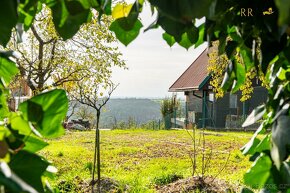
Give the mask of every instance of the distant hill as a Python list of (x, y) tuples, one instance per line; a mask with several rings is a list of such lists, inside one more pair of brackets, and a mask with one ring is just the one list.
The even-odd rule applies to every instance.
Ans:
[[(111, 128), (118, 123), (123, 122), (128, 123), (128, 120), (133, 120), (139, 125), (143, 123), (147, 123), (154, 120), (155, 121), (162, 120), (162, 116), (160, 110), (160, 104), (163, 99), (151, 99), (129, 98), (114, 98), (109, 100), (105, 107), (102, 109), (100, 123), (100, 128)], [(184, 113), (185, 111), (185, 102), (181, 99), (181, 117), (185, 117)], [(85, 106), (85, 109), (92, 115), (89, 117), (95, 117), (95, 111), (89, 107)], [(76, 109), (74, 115), (69, 119), (76, 119), (80, 118), (77, 114), (78, 109)], [(92, 119), (88, 118), (91, 122), (92, 124)], [(67, 113), (70, 114), (71, 110)]]
[[(100, 125), (101, 128), (110, 128), (117, 122), (128, 122), (129, 119), (134, 120), (138, 124), (146, 123), (153, 120), (158, 120), (163, 118), (160, 112), (160, 103), (161, 99), (147, 99), (129, 98), (115, 99), (114, 98), (109, 100), (105, 107), (103, 109), (101, 114)], [(70, 119), (78, 119), (77, 113), (78, 109), (76, 109), (74, 115)], [(88, 107), (84, 107), (92, 112), (94, 118), (95, 111)], [(70, 109), (68, 113), (70, 115)]]
[(110, 99), (101, 115), (100, 126), (103, 127), (111, 127), (116, 121), (119, 122), (123, 121), (126, 122), (130, 119), (134, 119), (137, 123), (138, 124), (145, 123), (152, 120), (158, 120), (162, 118), (160, 111), (160, 100), (144, 99), (128, 98), (124, 98), (126, 99)]

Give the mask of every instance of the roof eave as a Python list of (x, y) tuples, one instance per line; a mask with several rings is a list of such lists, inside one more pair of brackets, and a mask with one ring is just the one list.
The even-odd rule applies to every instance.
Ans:
[(199, 90), (198, 87), (184, 87), (182, 88), (171, 88), (167, 91), (172, 92), (180, 92), (191, 91), (195, 91)]
[(209, 80), (211, 77), (211, 75), (207, 75), (204, 79), (200, 84), (198, 87), (198, 90), (201, 90)]

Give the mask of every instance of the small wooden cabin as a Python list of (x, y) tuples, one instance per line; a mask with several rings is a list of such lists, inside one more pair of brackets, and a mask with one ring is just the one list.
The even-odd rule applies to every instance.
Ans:
[(169, 89), (169, 92), (184, 92), (186, 99), (186, 124), (195, 124), (199, 127), (228, 128), (236, 128), (240, 127), (245, 117), (257, 106), (265, 102), (267, 98), (267, 90), (259, 85), (260, 85), (258, 81), (254, 83), (254, 91), (251, 98), (244, 102), (240, 102), (241, 95), (241, 91), (234, 94), (226, 93), (224, 97), (216, 99), (215, 95), (210, 84), (211, 77), (208, 72), (207, 68), (208, 62), (208, 53), (206, 48), (189, 67), (185, 71), (173, 84)]

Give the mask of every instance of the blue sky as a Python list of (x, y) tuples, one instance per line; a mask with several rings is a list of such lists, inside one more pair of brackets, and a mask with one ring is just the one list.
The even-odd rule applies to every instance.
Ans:
[[(173, 83), (204, 49), (206, 44), (201, 45), (197, 49), (191, 48), (187, 50), (175, 44), (171, 49), (162, 38), (163, 29), (159, 28), (158, 29), (150, 30), (144, 33), (142, 29), (140, 34), (135, 41), (133, 41), (130, 45), (126, 47), (120, 44), (119, 47), (125, 61), (129, 69), (125, 70), (116, 68), (113, 69), (113, 81), (120, 84), (116, 91), (113, 93), (113, 97), (119, 97), (158, 98), (172, 95), (168, 93), (168, 89)], [(154, 16), (152, 17), (147, 5), (146, 5), (141, 18), (145, 28), (154, 20)], [(183, 96), (182, 92), (179, 96)]]

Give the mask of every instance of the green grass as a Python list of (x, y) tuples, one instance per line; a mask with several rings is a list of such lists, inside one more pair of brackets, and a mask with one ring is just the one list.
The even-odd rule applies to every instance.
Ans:
[[(121, 187), (130, 186), (129, 192), (154, 192), (154, 186), (170, 182), (175, 176), (185, 178), (192, 175), (192, 163), (190, 157), (192, 154), (192, 142), (191, 138), (187, 132), (183, 130), (166, 131), (132, 130), (114, 130), (110, 131), (101, 131), (101, 172), (102, 176), (112, 178), (118, 181)], [(70, 132), (59, 139), (49, 141), (51, 144), (40, 153), (53, 163), (58, 169), (58, 173), (54, 180), (50, 180), (53, 186), (68, 184), (68, 191), (72, 191), (70, 186), (73, 186), (81, 180), (89, 181), (91, 177), (91, 171), (93, 159), (94, 143), (94, 131), (86, 132)], [(206, 175), (217, 176), (217, 178), (225, 180), (232, 184), (242, 184), (243, 173), (250, 167), (250, 162), (248, 162), (248, 158), (243, 156), (239, 150), (251, 137), (252, 133), (236, 132), (217, 132), (207, 131), (206, 140), (206, 149), (207, 155), (211, 153), (211, 158), (208, 164)], [(197, 159), (198, 168), (197, 172), (201, 173), (201, 142), (197, 144), (198, 148)], [(226, 161), (229, 156), (227, 165), (225, 166)], [(197, 134), (197, 140), (201, 136)]]

